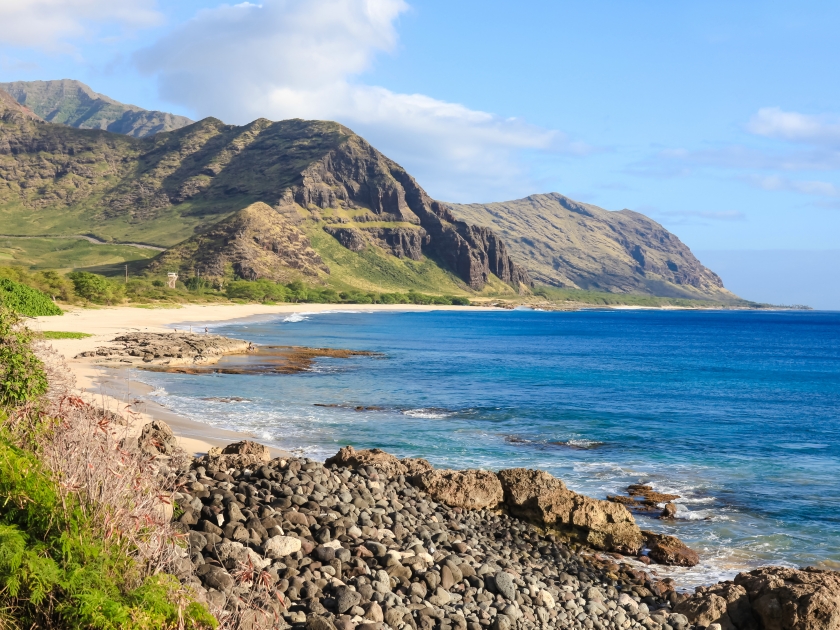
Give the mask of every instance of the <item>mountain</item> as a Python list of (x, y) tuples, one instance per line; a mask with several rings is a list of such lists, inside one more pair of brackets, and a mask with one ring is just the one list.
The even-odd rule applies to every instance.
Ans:
[(140, 138), (164, 131), (170, 131), (192, 124), (191, 119), (163, 112), (145, 110), (137, 106), (123, 104), (96, 92), (79, 81), (64, 79), (49, 81), (23, 81), (0, 83), (0, 89), (12, 95), (17, 102), (27, 107), (46, 121), (83, 129), (100, 129)]
[(711, 298), (727, 300), (736, 297), (724, 289), (721, 278), (704, 266), (677, 237), (646, 216), (629, 210), (608, 211), (593, 205), (577, 202), (557, 193), (530, 196), (520, 200), (486, 204), (449, 204), (455, 217), (470, 223), (491, 228), (505, 240), (513, 260), (527, 269), (535, 281), (552, 286), (621, 293), (644, 293), (667, 297)]
[(27, 120), (41, 122), (45, 122), (38, 115), (28, 108), (20, 104), (8, 93), (0, 90), (0, 112), (6, 120), (13, 121), (20, 120), (21, 122)]
[(432, 199), (405, 170), (344, 126), (333, 122), (294, 120), (272, 122), (262, 118), (243, 126), (227, 125), (214, 118), (142, 138), (47, 123), (9, 96), (0, 97), (0, 222), (3, 233), (24, 236), (89, 234), (105, 241), (142, 243), (171, 248), (150, 266), (150, 272), (176, 271), (183, 276), (236, 271), (241, 277), (307, 277), (332, 284), (369, 290), (412, 288), (429, 292), (478, 291), (522, 291), (536, 281), (559, 287), (729, 301), (736, 299), (676, 236), (645, 216), (628, 210), (612, 212), (556, 194), (536, 195), (521, 200), (488, 204), (447, 204)]
[[(6, 234), (48, 235), (88, 234), (107, 241), (136, 242), (169, 247), (184, 244), (156, 263), (159, 270), (170, 264), (182, 270), (232, 263), (229, 254), (249, 240), (247, 249), (262, 248), (280, 256), (286, 272), (318, 272), (319, 264), (304, 246), (293, 254), (279, 245), (304, 236), (329, 270), (330, 282), (366, 289), (481, 290), (487, 286), (510, 292), (531, 285), (529, 274), (511, 260), (504, 243), (487, 227), (474, 226), (455, 218), (447, 206), (431, 199), (405, 170), (344, 126), (332, 122), (293, 120), (276, 122), (260, 119), (239, 128), (210, 117), (177, 130), (139, 138), (96, 130), (77, 129), (22, 117), (20, 104), (0, 101), (0, 221)], [(219, 223), (260, 201), (285, 220), (271, 223), (272, 238), (260, 243), (257, 222), (267, 220), (263, 205), (247, 215)], [(207, 247), (227, 246), (231, 240), (239, 240), (214, 262), (204, 257)], [(260, 264), (253, 264), (251, 277), (267, 273)], [(239, 221), (245, 221), (249, 228), (243, 232)]]
[(256, 202), (214, 225), (205, 233), (197, 235), (166, 251), (152, 261), (149, 266), (149, 271), (177, 271), (182, 278), (197, 275), (205, 277), (225, 277), (229, 271), (239, 277), (250, 280), (264, 278), (288, 283), (301, 275), (316, 279), (323, 273), (329, 273), (329, 269), (302, 231), (290, 219), (264, 203)]

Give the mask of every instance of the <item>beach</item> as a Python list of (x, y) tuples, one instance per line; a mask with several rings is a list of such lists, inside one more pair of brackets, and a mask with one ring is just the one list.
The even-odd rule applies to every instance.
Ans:
[[(35, 331), (77, 332), (93, 335), (82, 339), (58, 339), (45, 341), (63, 358), (79, 389), (95, 399), (95, 404), (116, 412), (130, 410), (134, 419), (127, 431), (130, 435), (138, 434), (143, 425), (154, 420), (164, 421), (171, 427), (182, 449), (195, 455), (205, 454), (209, 448), (247, 439), (253, 439), (254, 435), (214, 427), (173, 412), (145, 397), (154, 389), (143, 382), (143, 372), (135, 369), (107, 368), (95, 365), (89, 360), (75, 358), (81, 353), (91, 351), (121, 335), (134, 332), (164, 333), (171, 332), (203, 332), (206, 325), (258, 317), (267, 317), (306, 312), (350, 311), (379, 312), (397, 311), (488, 310), (484, 307), (408, 305), (366, 305), (298, 304), (285, 303), (276, 305), (240, 304), (186, 305), (179, 308), (108, 307), (89, 309), (74, 308), (66, 311), (64, 315), (32, 318), (26, 324)], [(281, 454), (276, 448), (273, 454)]]

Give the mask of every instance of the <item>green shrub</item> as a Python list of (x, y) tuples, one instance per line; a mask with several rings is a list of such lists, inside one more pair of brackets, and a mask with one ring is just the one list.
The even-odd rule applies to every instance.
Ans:
[(155, 575), (142, 580), (138, 586), (128, 586), (136, 569), (132, 560), (115, 543), (104, 540), (71, 495), (62, 495), (35, 455), (15, 446), (4, 432), (0, 432), (0, 497), (4, 498), (0, 512), (0, 605), (15, 611), (13, 628), (58, 627), (140, 630), (177, 627), (180, 616), (187, 627), (192, 629), (215, 627), (216, 622), (205, 608), (193, 602), (182, 613), (173, 597), (179, 586), (175, 576)]
[(0, 281), (0, 304), (22, 315), (33, 317), (48, 315), (60, 315), (64, 312), (57, 306), (52, 301), (48, 296), (33, 288), (3, 277)]
[(454, 296), (450, 298), (452, 305), (465, 306), (470, 306), (471, 302), (468, 297), (458, 296)]
[(55, 271), (50, 270), (31, 273), (22, 268), (16, 267), (0, 267), (0, 278), (5, 278), (38, 290), (55, 299), (59, 299), (66, 302), (72, 302), (76, 299), (72, 282), (65, 276)]
[(238, 299), (258, 302), (262, 302), (266, 297), (265, 289), (259, 284), (255, 282), (245, 281), (234, 281), (229, 284), (226, 289), (226, 294), (229, 299)]
[(192, 276), (184, 281), (185, 286), (189, 291), (202, 292), (208, 290), (212, 290), (212, 283), (205, 278), (201, 278), (197, 276)]
[(96, 304), (106, 304), (110, 305), (120, 303), (125, 293), (125, 286), (114, 282), (102, 276), (86, 272), (73, 272), (68, 274), (68, 278), (73, 282), (75, 293), (82, 298)]
[[(217, 622), (204, 607), (192, 600), (173, 575), (155, 574), (144, 578), (146, 571), (132, 555), (137, 549), (138, 534), (128, 537), (118, 530), (103, 536), (110, 524), (101, 522), (103, 510), (95, 522), (90, 507), (96, 503), (99, 490), (73, 479), (55, 479), (40, 454), (49, 452), (50, 441), (66, 423), (57, 423), (38, 408), (19, 410), (24, 403), (37, 401), (46, 391), (48, 384), (43, 364), (35, 357), (31, 345), (33, 334), (21, 325), (18, 315), (0, 307), (0, 628), (78, 628), (108, 630), (153, 630), (183, 627), (195, 630), (216, 627)], [(78, 457), (76, 452), (67, 452), (67, 458)], [(14, 412), (15, 422), (9, 421), (9, 412)]]
[(0, 408), (16, 408), (44, 394), (49, 387), (43, 369), (43, 364), (35, 355), (31, 348), (33, 334), (23, 326), (15, 313), (0, 306)]

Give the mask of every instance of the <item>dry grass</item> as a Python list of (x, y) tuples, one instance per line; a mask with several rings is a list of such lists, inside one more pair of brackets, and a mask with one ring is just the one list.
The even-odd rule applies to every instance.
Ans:
[(74, 378), (59, 355), (49, 347), (41, 346), (36, 348), (38, 356), (44, 363), (50, 387), (40, 411), (54, 419), (53, 427), (39, 442), (43, 462), (59, 481), (64, 492), (74, 493), (89, 520), (100, 525), (103, 538), (117, 543), (131, 554), (145, 570), (138, 578), (170, 569), (183, 553), (177, 542), (183, 537), (171, 525), (172, 504), (171, 497), (174, 475), (160, 475), (160, 463), (132, 449), (125, 448), (134, 414), (129, 409), (111, 410), (97, 405), (77, 391)]
[[(129, 445), (136, 442), (136, 432), (131, 429), (137, 418), (128, 406), (116, 409), (107, 407), (104, 399), (77, 391), (74, 378), (61, 357), (46, 345), (38, 345), (35, 350), (44, 364), (50, 388), (38, 407), (23, 407), (9, 419), (10, 428), (20, 436), (39, 424), (36, 415), (53, 419), (46, 432), (31, 433), (45, 467), (58, 479), (61, 491), (68, 500), (72, 496), (84, 511), (87, 522), (98, 528), (97, 535), (119, 548), (120, 552), (133, 559), (136, 570), (126, 588), (137, 587), (147, 576), (170, 572), (182, 579), (189, 579), (192, 567), (187, 561), (185, 536), (172, 521), (172, 496), (176, 489), (176, 478), (189, 462), (185, 454), (162, 465), (161, 460), (145, 455)], [(274, 589), (269, 574), (248, 564), (239, 566), (232, 574), (237, 584), (250, 586), (248, 596), (230, 599), (223, 608), (207, 607), (219, 621), (219, 629), (232, 630), (279, 621), (277, 611), (286, 607), (283, 596)], [(180, 591), (173, 594), (184, 607), (194, 599), (195, 591), (185, 582)]]

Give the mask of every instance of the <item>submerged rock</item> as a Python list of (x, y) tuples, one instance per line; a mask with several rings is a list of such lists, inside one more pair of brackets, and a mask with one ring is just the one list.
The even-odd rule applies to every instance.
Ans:
[(689, 548), (681, 541), (677, 537), (646, 531), (642, 531), (645, 540), (650, 549), (648, 554), (651, 559), (656, 562), (662, 564), (682, 566), (696, 566), (699, 562), (699, 557), (697, 553)]

